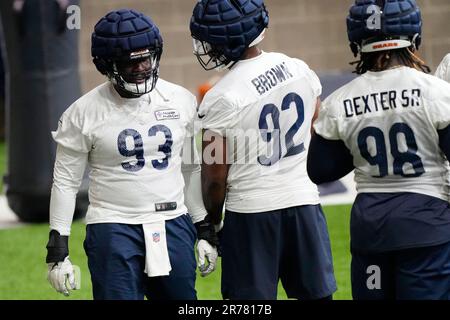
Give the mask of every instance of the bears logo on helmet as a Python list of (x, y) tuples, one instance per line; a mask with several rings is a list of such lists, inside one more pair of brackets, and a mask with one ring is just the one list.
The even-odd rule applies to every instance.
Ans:
[[(134, 97), (138, 97), (153, 90), (159, 76), (159, 63), (163, 49), (163, 41), (158, 28), (150, 18), (139, 12), (133, 10), (121, 9), (122, 10), (112, 11), (98, 21), (92, 35), (92, 43), (91, 52), (93, 61), (97, 68), (102, 74), (107, 75), (114, 84)], [(146, 69), (137, 71), (126, 71), (133, 68), (126, 68), (136, 63), (141, 63)]]
[(264, 32), (268, 25), (269, 21), (269, 16), (264, 4), (263, 0), (200, 0), (196, 5), (194, 9), (190, 24), (190, 28), (194, 43), (194, 53), (202, 67), (206, 70), (230, 68), (235, 63), (241, 59), (246, 49), (259, 43), (264, 38)]
[[(372, 52), (397, 49), (413, 46), (417, 49), (420, 45), (421, 41), (422, 22), (420, 9), (415, 0), (356, 0), (354, 5), (350, 9), (347, 19), (347, 31), (352, 51), (356, 57), (359, 52)], [(378, 27), (373, 27), (373, 19), (378, 19)]]

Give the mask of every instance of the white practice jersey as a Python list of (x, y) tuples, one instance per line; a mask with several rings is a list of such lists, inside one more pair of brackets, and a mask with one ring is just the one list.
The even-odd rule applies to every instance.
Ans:
[(443, 60), (439, 66), (438, 67), (435, 75), (441, 79), (446, 80), (444, 81), (450, 82), (450, 54), (448, 54)]
[(424, 194), (445, 200), (449, 199), (448, 173), (449, 169), (448, 163), (439, 146), (438, 131), (450, 126), (450, 84), (432, 76), (408, 67), (402, 67), (379, 72), (368, 72), (339, 89), (324, 101), (317, 121), (314, 126), (317, 133), (328, 140), (342, 140), (353, 155), (355, 170), (355, 179), (359, 193), (383, 193), (408, 192)]
[(181, 170), (181, 154), (186, 138), (193, 135), (193, 124), (196, 113), (196, 98), (183, 88), (159, 79), (155, 89), (150, 93), (136, 99), (125, 99), (120, 96), (109, 82), (100, 85), (74, 103), (62, 116), (57, 131), (52, 134), (58, 144), (80, 153), (88, 153), (90, 172), (89, 199), (90, 203), (87, 214), (87, 223), (116, 223), (139, 224), (171, 219), (183, 214), (187, 213), (183, 192), (184, 182)]
[[(306, 168), (307, 151), (310, 141), (311, 122), (315, 111), (316, 101), (322, 90), (320, 82), (315, 73), (303, 62), (278, 53), (263, 53), (257, 57), (240, 61), (206, 94), (198, 112), (203, 128), (217, 132), (227, 138), (227, 147), (230, 166), (227, 182), (226, 210), (244, 213), (256, 213), (303, 205), (319, 203), (317, 186), (310, 181)], [(203, 157), (203, 161), (208, 155), (206, 148)]]

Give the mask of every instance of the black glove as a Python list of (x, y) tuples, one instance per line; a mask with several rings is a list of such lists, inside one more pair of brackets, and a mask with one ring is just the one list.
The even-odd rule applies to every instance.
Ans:
[(203, 221), (195, 223), (194, 226), (196, 227), (197, 233), (197, 238), (198, 240), (202, 240), (202, 239), (206, 241), (213, 246), (218, 247), (219, 247), (219, 239), (216, 232), (213, 224), (209, 222), (207, 218), (206, 217)]
[(49, 235), (49, 239), (48, 243), (46, 247), (47, 251), (46, 263), (57, 263), (65, 260), (65, 258), (69, 255), (68, 240), (69, 236), (61, 236), (57, 230), (51, 230)]

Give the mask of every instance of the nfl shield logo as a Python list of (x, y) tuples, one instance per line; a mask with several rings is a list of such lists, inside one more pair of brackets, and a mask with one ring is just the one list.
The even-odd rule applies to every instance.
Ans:
[(157, 243), (158, 242), (160, 241), (160, 233), (158, 232), (156, 232), (152, 234), (153, 242)]

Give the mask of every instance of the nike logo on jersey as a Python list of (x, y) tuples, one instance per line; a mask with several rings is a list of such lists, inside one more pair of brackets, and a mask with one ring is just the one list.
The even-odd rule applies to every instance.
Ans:
[(169, 120), (180, 119), (180, 115), (178, 111), (173, 109), (169, 109), (165, 110), (161, 110), (155, 111), (155, 116), (156, 120), (160, 121), (165, 120)]
[(262, 95), (270, 91), (278, 85), (293, 77), (292, 73), (290, 71), (285, 62), (282, 63), (271, 68), (251, 81), (253, 85), (259, 94)]
[(349, 118), (362, 115), (368, 113), (373, 113), (381, 111), (387, 111), (392, 109), (414, 107), (419, 107), (420, 105), (421, 89), (406, 89), (401, 91), (392, 90), (378, 93), (374, 93), (349, 99), (343, 101), (346, 117)]
[(198, 118), (201, 119), (202, 119), (207, 115), (202, 115), (198, 114)]

